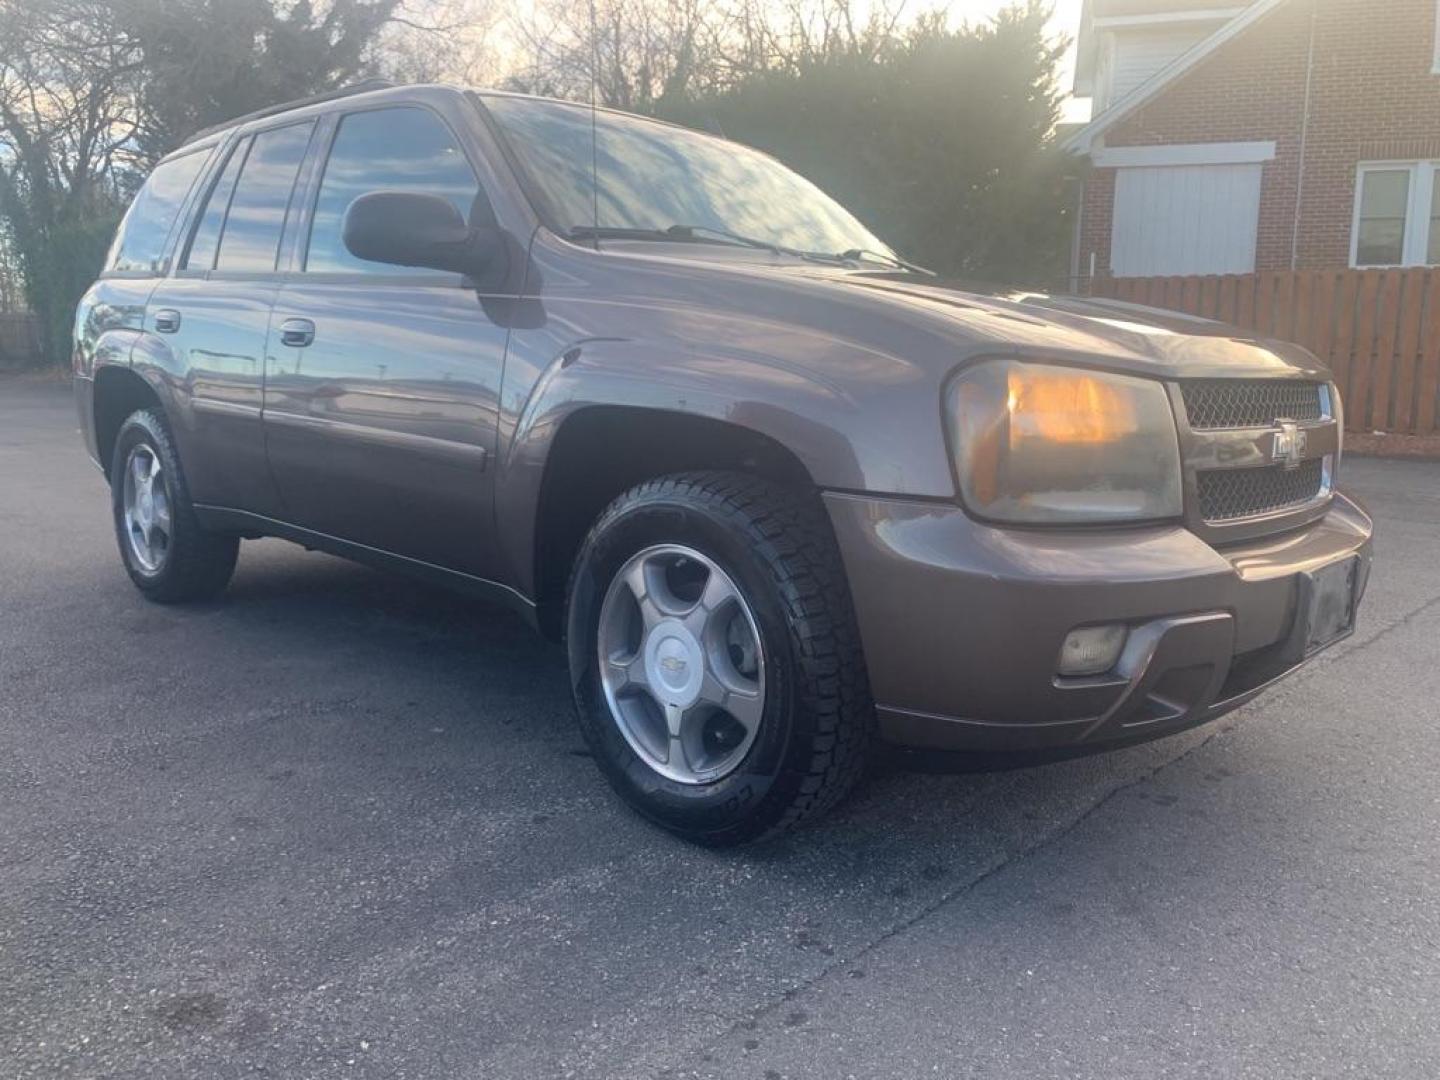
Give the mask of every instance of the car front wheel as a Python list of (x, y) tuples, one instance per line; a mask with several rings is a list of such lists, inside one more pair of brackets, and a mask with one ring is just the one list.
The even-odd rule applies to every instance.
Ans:
[(647, 818), (690, 839), (715, 845), (742, 843), (784, 830), (832, 806), (852, 788), (862, 773), (874, 719), (848, 589), (833, 537), (819, 502), (753, 477), (726, 473), (691, 473), (650, 480), (626, 492), (601, 515), (582, 547), (571, 581), (567, 618), (567, 647), (580, 724), (594, 757), (620, 795)]

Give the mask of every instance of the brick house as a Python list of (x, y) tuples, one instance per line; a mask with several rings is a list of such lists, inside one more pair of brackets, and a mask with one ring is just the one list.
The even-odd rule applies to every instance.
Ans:
[(1079, 284), (1094, 276), (1135, 277), (1440, 264), (1440, 3), (1435, 0), (1086, 0), (1078, 46), (1076, 94), (1094, 96), (1094, 119), (1065, 140), (1068, 150), (1088, 157), (1092, 167), (1082, 187), (1072, 270)]

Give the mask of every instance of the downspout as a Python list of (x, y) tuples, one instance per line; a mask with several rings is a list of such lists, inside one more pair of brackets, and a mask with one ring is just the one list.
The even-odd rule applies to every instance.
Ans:
[(1318, 19), (1318, 0), (1312, 0), (1304, 98), (1298, 153), (1297, 182), (1292, 230), (1292, 244), (1291, 271), (1298, 271), (1299, 231), (1301, 226), (1308, 138), (1308, 130), (1310, 125), (1317, 23)]
[(1076, 184), (1075, 221), (1073, 229), (1070, 274), (1070, 294), (1080, 295), (1081, 248), (1083, 235), (1083, 218), (1086, 199), (1086, 189), (1088, 181), (1087, 177), (1079, 177)]

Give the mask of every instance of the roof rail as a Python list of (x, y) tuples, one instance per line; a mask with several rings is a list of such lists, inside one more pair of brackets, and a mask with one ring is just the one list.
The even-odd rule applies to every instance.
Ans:
[(199, 130), (184, 141), (183, 146), (213, 134), (255, 120), (279, 114), (294, 109), (368, 92), (391, 88), (399, 84), (383, 79), (364, 80), (305, 98), (272, 105)]

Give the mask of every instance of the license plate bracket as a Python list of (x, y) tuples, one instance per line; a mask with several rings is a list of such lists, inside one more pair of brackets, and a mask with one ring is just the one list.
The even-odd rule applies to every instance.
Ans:
[(1354, 629), (1356, 604), (1355, 599), (1359, 573), (1359, 557), (1352, 556), (1302, 574), (1302, 601), (1299, 615), (1304, 621), (1304, 655), (1309, 656), (1348, 636)]

